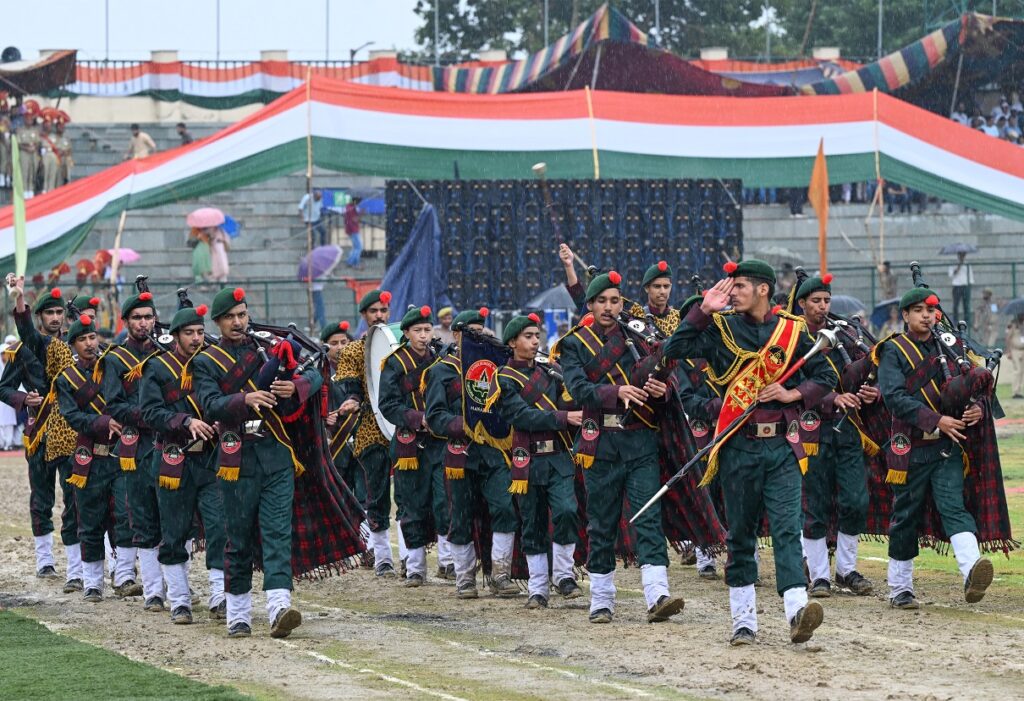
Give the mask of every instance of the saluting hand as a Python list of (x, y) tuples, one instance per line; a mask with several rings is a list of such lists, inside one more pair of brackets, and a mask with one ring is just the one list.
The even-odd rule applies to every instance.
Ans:
[(711, 288), (707, 289), (700, 307), (703, 312), (709, 315), (712, 313), (721, 311), (729, 305), (731, 300), (730, 296), (733, 288), (734, 282), (733, 278), (726, 277), (719, 281)]

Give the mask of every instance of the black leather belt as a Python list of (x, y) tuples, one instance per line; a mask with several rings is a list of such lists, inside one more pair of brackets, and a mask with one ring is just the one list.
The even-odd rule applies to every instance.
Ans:
[(545, 440), (532, 443), (530, 447), (531, 453), (534, 455), (547, 455), (557, 452), (556, 445), (554, 440)]
[(768, 422), (766, 423), (747, 423), (745, 426), (745, 436), (753, 438), (764, 439), (785, 436), (787, 427), (785, 422)]

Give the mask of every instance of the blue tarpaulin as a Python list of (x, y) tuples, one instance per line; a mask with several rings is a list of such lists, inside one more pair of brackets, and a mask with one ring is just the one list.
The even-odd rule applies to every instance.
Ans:
[[(436, 211), (430, 204), (424, 206), (405, 244), (388, 269), (381, 283), (381, 289), (390, 291), (392, 295), (391, 306), (391, 322), (399, 322), (410, 304), (419, 307), (428, 304), (435, 314), (441, 308), (451, 304), (443, 271), (441, 255), (441, 230)], [(365, 331), (365, 321), (360, 321), (359, 332)]]

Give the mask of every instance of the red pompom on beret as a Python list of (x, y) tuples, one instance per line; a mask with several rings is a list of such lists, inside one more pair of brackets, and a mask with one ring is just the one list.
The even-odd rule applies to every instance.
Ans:
[(338, 327), (341, 331), (345, 332), (349, 329), (350, 325), (348, 321), (344, 321), (340, 322)]
[(490, 311), (488, 307), (482, 307), (478, 310), (480, 315), (486, 319), (489, 315)]
[(728, 275), (732, 275), (738, 267), (737, 262), (729, 261), (724, 264), (723, 268), (724, 272)]
[(666, 261), (662, 260), (657, 263), (658, 270), (662, 272), (666, 272), (668, 268), (668, 265)]
[(53, 298), (57, 299), (61, 298), (61, 291), (60, 289), (56, 287), (52, 289), (50, 293)]
[(826, 273), (826, 274), (822, 276), (822, 282), (826, 285), (830, 285), (833, 280), (834, 279), (832, 274), (830, 273)]
[(92, 324), (92, 318), (88, 315), (81, 315), (79, 322), (84, 326), (88, 326)]
[(89, 300), (89, 304), (94, 307), (98, 307), (100, 305), (101, 301), (98, 297), (93, 297)]
[(610, 282), (615, 285), (619, 285), (621, 282), (621, 275), (613, 270), (608, 273), (608, 277)]
[(925, 303), (931, 306), (935, 306), (939, 304), (939, 299), (936, 295), (932, 294), (925, 299)]
[(205, 316), (208, 311), (208, 305), (202, 304), (196, 307), (195, 311), (198, 316)]
[(142, 292), (139, 296), (140, 301), (151, 301), (153, 297), (151, 293), (147, 291), (148, 292)]
[(379, 296), (380, 302), (384, 304), (389, 304), (392, 298), (392, 294), (388, 291), (382, 291)]
[(425, 318), (430, 317), (431, 313), (431, 308), (427, 305), (425, 305), (420, 308), (420, 315)]
[(540, 323), (540, 320), (539, 316), (535, 313), (531, 313), (527, 316), (533, 323), (538, 324)]
[(233, 297), (236, 302), (242, 302), (245, 296), (245, 291), (241, 288), (236, 288), (233, 293)]

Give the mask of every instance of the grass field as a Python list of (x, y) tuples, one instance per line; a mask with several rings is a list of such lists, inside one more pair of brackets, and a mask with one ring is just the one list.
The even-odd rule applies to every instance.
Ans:
[(38, 622), (9, 611), (0, 611), (0, 667), (3, 671), (0, 689), (4, 698), (24, 701), (68, 698), (91, 699), (178, 699), (194, 701), (229, 701), (248, 698), (230, 688), (209, 686), (126, 658), (115, 653), (52, 632)]

